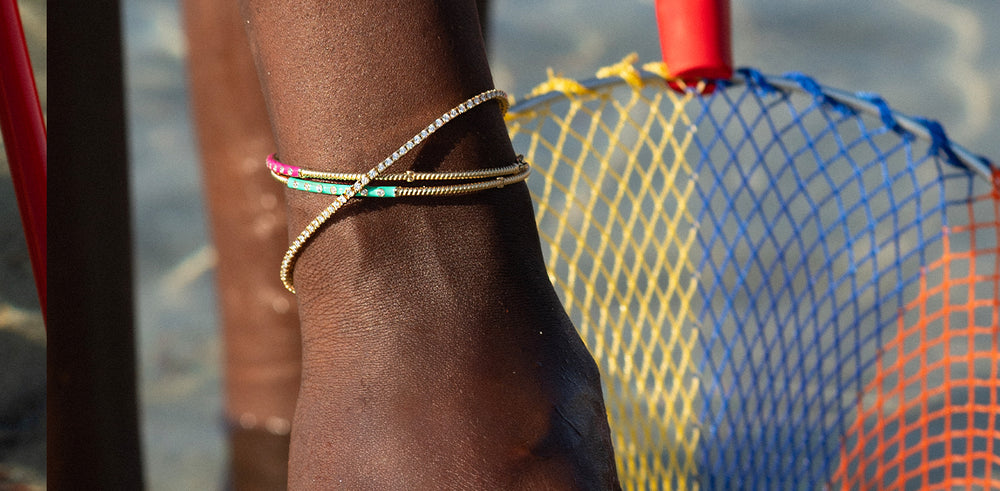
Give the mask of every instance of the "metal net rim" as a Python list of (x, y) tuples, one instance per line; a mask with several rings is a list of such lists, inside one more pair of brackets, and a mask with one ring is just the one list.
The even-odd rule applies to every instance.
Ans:
[[(884, 121), (888, 121), (898, 131), (930, 143), (951, 163), (974, 172), (991, 184), (1000, 166), (952, 141), (945, 136), (939, 124), (934, 121), (904, 114), (889, 107), (879, 96), (868, 93), (854, 93), (820, 84), (810, 77), (797, 73), (778, 75), (764, 74), (752, 68), (743, 67), (736, 70), (732, 78), (723, 80), (705, 80), (697, 85), (689, 85), (670, 90), (697, 92), (701, 86), (712, 85), (722, 88), (749, 85), (764, 92), (773, 91), (805, 94), (821, 100), (823, 104), (833, 105), (846, 110), (879, 117)], [(630, 66), (627, 74), (636, 76), (627, 78), (616, 73), (611, 76), (590, 78), (574, 82), (587, 91), (604, 91), (619, 85), (639, 83), (643, 85), (655, 83), (666, 85), (677, 81), (645, 68)], [(566, 95), (565, 91), (549, 90), (536, 95), (530, 95), (510, 106), (507, 118), (515, 118), (521, 114)]]

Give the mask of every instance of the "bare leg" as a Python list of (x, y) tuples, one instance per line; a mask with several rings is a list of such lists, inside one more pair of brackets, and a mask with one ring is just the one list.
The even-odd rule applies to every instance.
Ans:
[[(596, 366), (568, 320), (546, 276), (526, 186), (517, 185), (463, 197), (397, 199), (391, 202), (353, 200), (309, 243), (297, 265), (294, 278), (302, 317), (303, 379), (293, 426), (289, 483), (291, 488), (468, 489), (547, 488), (607, 489), (618, 486)], [(281, 157), (288, 163), (317, 169), (364, 172), (444, 111), (492, 85), (472, 1), (353, 2), (241, 0)], [(503, 166), (515, 160), (497, 104), (489, 103), (454, 120), (395, 165), (394, 169), (451, 170)], [(331, 201), (329, 197), (293, 192), (287, 196), (292, 237)]]
[(226, 416), (230, 424), (231, 484), (236, 489), (283, 489), (287, 481), (288, 435), (299, 384), (300, 360), (300, 337), (294, 297), (287, 293), (275, 279), (276, 265), (284, 253), (286, 220), (281, 188), (260, 163), (274, 145), (265, 108), (237, 5), (229, 1), (194, 0), (183, 2), (190, 50), (189, 61), (193, 105), (200, 145), (212, 234), (218, 255), (217, 282), (225, 348)]

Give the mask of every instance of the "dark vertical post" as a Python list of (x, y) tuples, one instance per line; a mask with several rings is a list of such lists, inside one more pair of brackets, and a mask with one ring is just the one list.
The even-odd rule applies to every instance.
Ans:
[(48, 463), (47, 483), (50, 489), (143, 489), (135, 382), (135, 350), (133, 324), (130, 230), (119, 5), (117, 1), (97, 0), (86, 2), (48, 1), (49, 116), (48, 231), (49, 296), (48, 337)]

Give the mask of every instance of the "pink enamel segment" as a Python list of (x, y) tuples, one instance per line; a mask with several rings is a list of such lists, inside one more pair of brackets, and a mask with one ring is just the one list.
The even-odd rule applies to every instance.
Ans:
[(300, 168), (295, 166), (284, 164), (280, 162), (276, 159), (274, 154), (269, 154), (266, 159), (266, 164), (269, 169), (274, 172), (281, 175), (291, 177), (299, 177)]

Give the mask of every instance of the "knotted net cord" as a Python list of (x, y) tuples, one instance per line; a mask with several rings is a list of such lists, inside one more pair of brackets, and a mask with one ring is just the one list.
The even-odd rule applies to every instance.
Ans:
[[(667, 89), (662, 65), (637, 69), (632, 58), (601, 71), (598, 79), (580, 82), (553, 76), (508, 114), (508, 126), (514, 144), (536, 168), (531, 187), (550, 275), (567, 309), (601, 367), (620, 474), (627, 489), (802, 488), (851, 487), (877, 479), (934, 484), (942, 459), (965, 459), (968, 470), (949, 474), (1000, 488), (1000, 420), (964, 437), (992, 439), (988, 449), (965, 452), (916, 450), (924, 459), (919, 471), (897, 462), (913, 452), (867, 443), (900, 437), (873, 423), (871, 412), (909, 414), (911, 399), (875, 402), (906, 388), (906, 377), (885, 375), (901, 369), (888, 356), (904, 338), (912, 340), (920, 318), (949, 318), (948, 325), (973, 353), (997, 353), (997, 226), (997, 212), (974, 205), (995, 193), (987, 162), (961, 160), (966, 153), (949, 142), (938, 125), (897, 115), (878, 97), (866, 94), (851, 99), (800, 74), (772, 78), (751, 70), (741, 70), (739, 83), (719, 82), (712, 91)], [(968, 292), (949, 303), (922, 303), (929, 275), (958, 256), (994, 267), (993, 273), (953, 267), (934, 287), (948, 291), (953, 283)], [(974, 375), (992, 381), (990, 396), (953, 411), (1000, 414), (997, 369), (982, 369), (997, 359), (976, 355)], [(945, 373), (921, 396), (937, 402), (951, 387), (969, 387), (969, 369)]]

